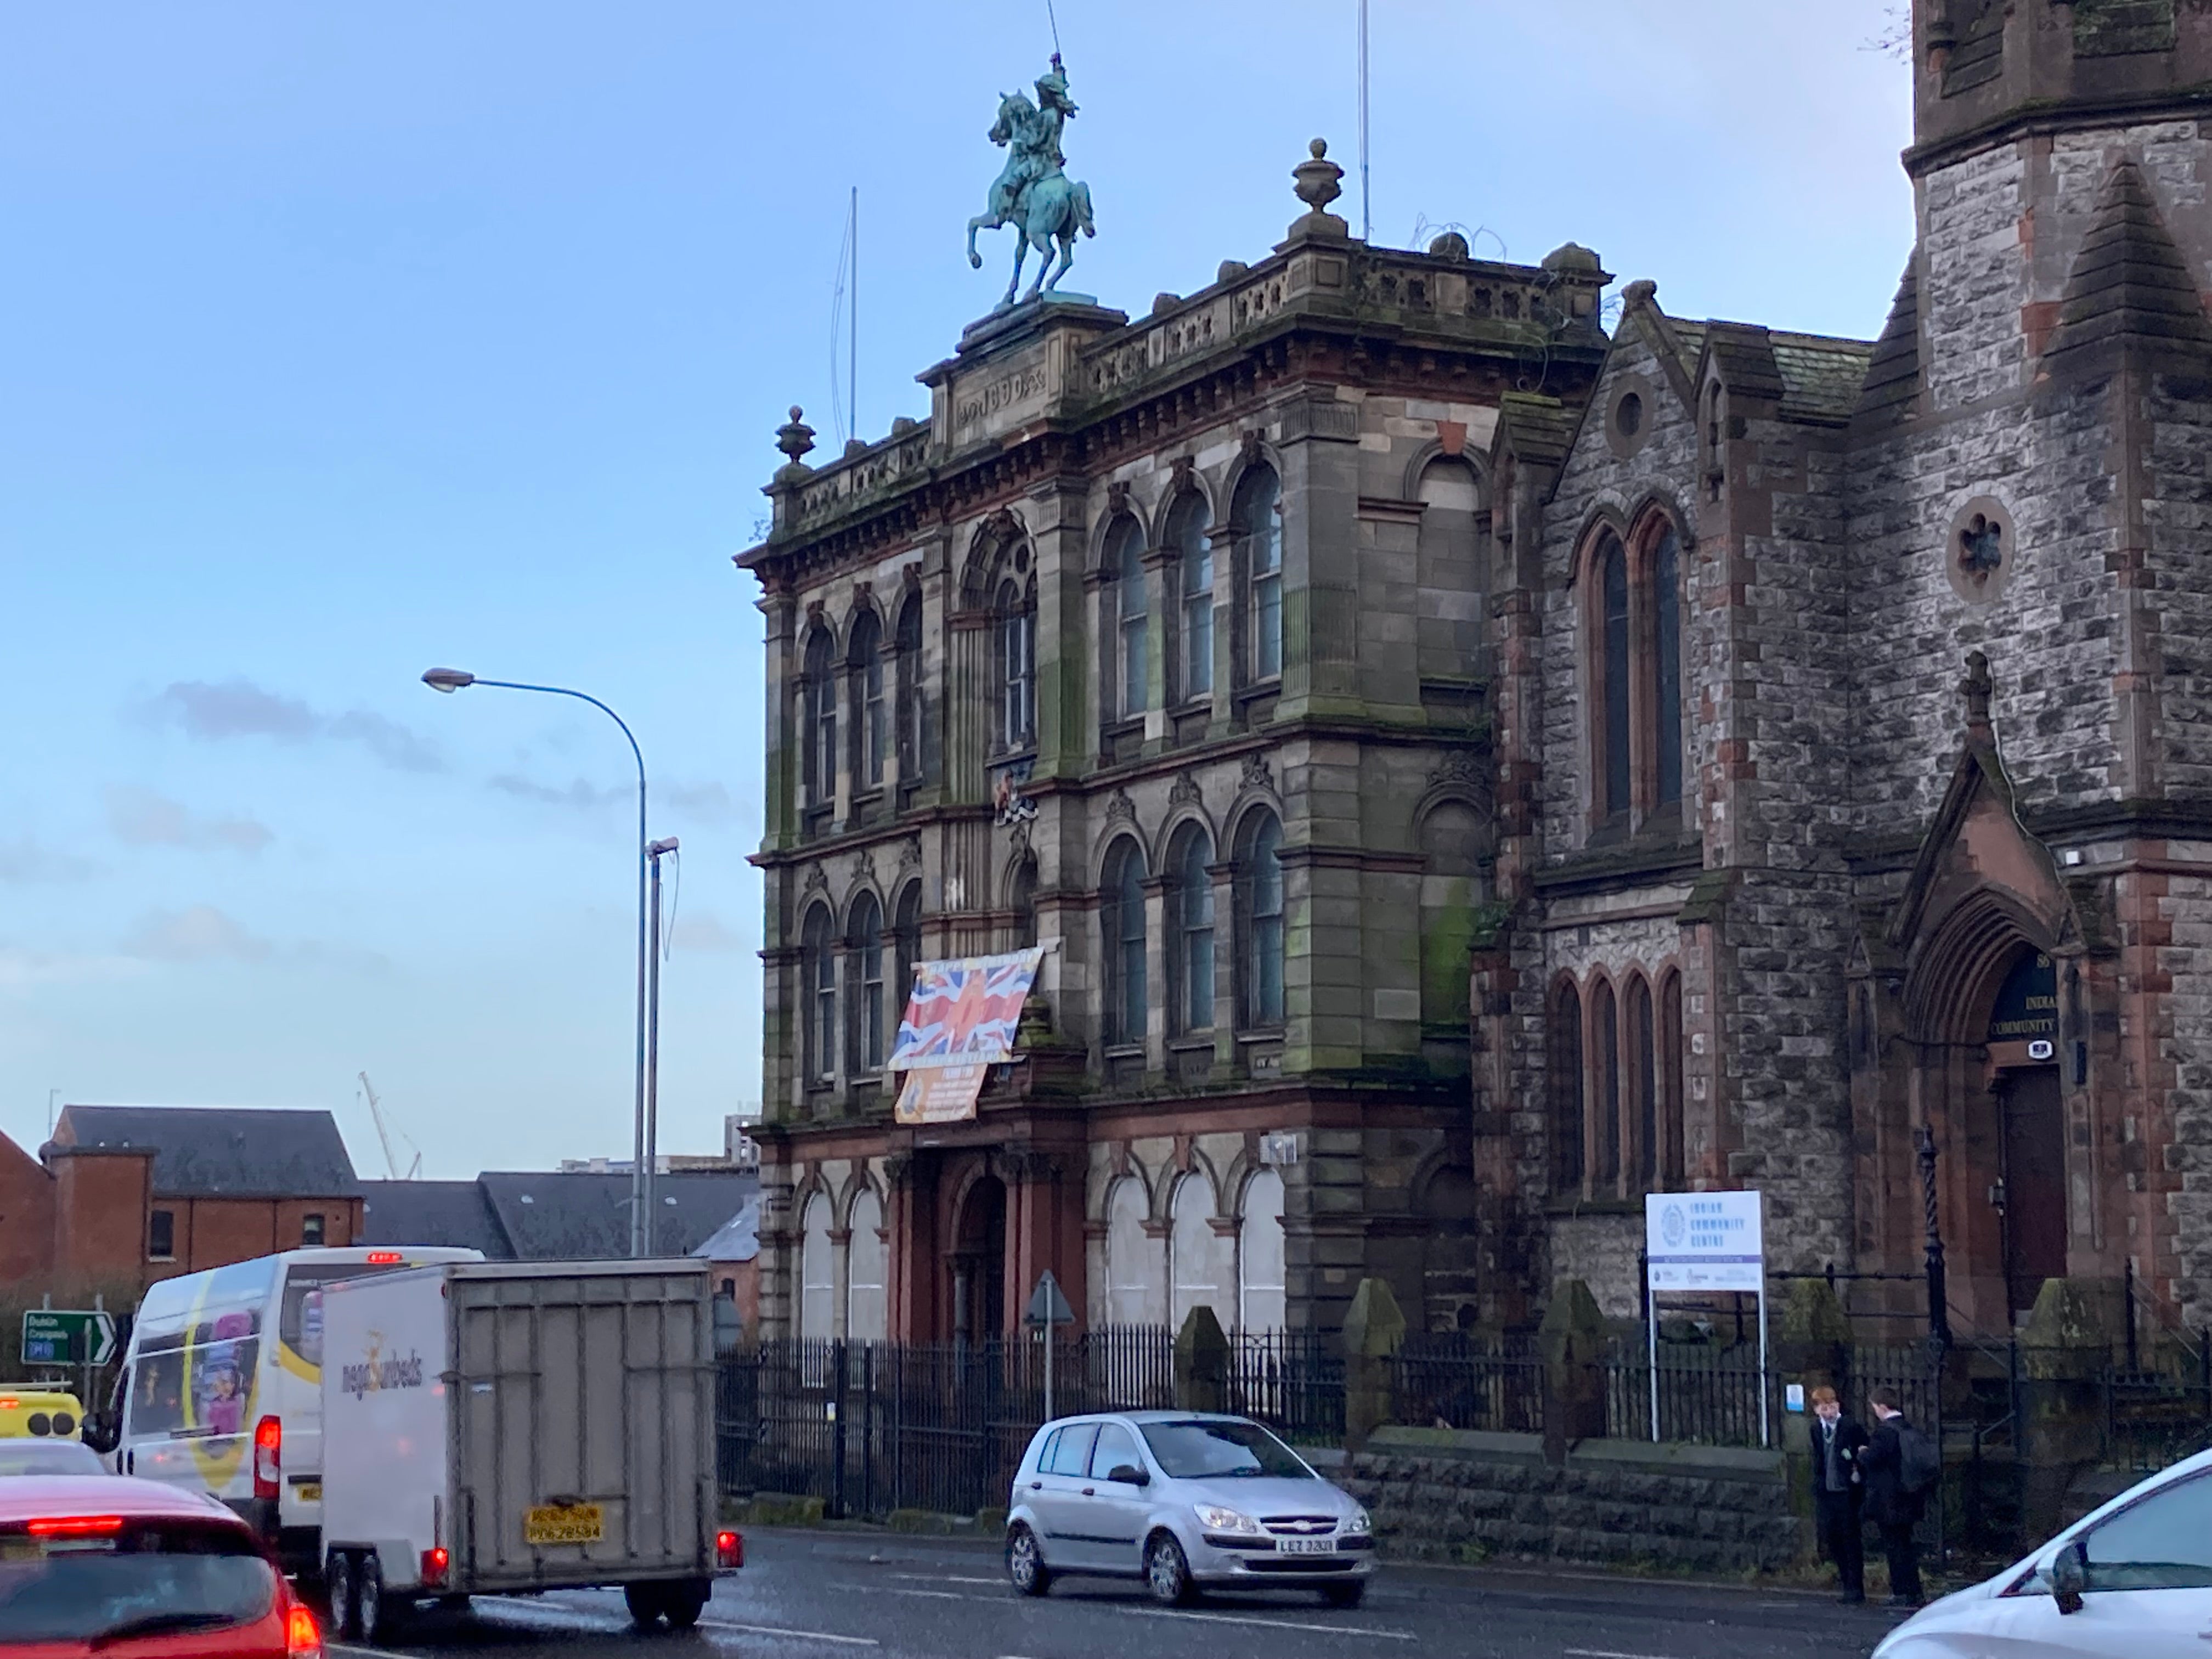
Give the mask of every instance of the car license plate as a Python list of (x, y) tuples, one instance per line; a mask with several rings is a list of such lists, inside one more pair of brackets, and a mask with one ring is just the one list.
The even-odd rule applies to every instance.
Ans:
[(301, 1482), (295, 1489), (295, 1496), (299, 1501), (305, 1503), (321, 1503), (323, 1494), (320, 1482)]
[(1277, 1552), (1282, 1554), (1307, 1555), (1331, 1554), (1335, 1553), (1335, 1543), (1332, 1538), (1279, 1538), (1277, 1541)]
[(527, 1510), (525, 1520), (525, 1540), (531, 1546), (590, 1544), (602, 1540), (604, 1522), (603, 1508), (595, 1503), (570, 1505), (542, 1505)]

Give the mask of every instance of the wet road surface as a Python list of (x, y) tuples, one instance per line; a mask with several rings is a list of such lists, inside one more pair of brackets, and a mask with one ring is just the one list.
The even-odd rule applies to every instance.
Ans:
[[(599, 1659), (615, 1653), (738, 1654), (781, 1659), (1348, 1659), (1363, 1655), (1465, 1659), (1862, 1659), (1899, 1615), (1841, 1606), (1819, 1595), (1493, 1569), (1463, 1571), (1385, 1566), (1359, 1609), (1328, 1609), (1310, 1592), (1213, 1597), (1187, 1611), (1154, 1607), (1136, 1583), (1063, 1579), (1043, 1601), (1021, 1601), (1006, 1586), (995, 1551), (975, 1542), (830, 1533), (749, 1531), (746, 1569), (720, 1583), (696, 1632), (635, 1632), (618, 1592), (560, 1592), (537, 1598), (481, 1598), (466, 1614), (424, 1611), (392, 1652), (444, 1659)], [(352, 1659), (370, 1650), (333, 1644), (332, 1654)]]

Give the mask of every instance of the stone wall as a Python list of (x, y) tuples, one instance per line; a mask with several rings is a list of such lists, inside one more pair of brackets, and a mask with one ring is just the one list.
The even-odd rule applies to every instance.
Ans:
[(1359, 1455), (1312, 1454), (1318, 1468), (1371, 1510), (1382, 1549), (1401, 1559), (1462, 1560), (1503, 1557), (1713, 1574), (1784, 1570), (1800, 1556), (1802, 1528), (1790, 1508), (1783, 1456), (1780, 1453), (1588, 1441), (1571, 1451), (1563, 1468), (1545, 1465), (1538, 1437), (1393, 1428), (1376, 1431)]

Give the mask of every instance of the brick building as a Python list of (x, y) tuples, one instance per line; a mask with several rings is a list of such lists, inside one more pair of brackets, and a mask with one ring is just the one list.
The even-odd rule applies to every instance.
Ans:
[(334, 1120), (327, 1111), (119, 1107), (69, 1105), (36, 1160), (0, 1136), (0, 1282), (45, 1289), (96, 1288), (137, 1297), (148, 1285), (178, 1274), (303, 1245), (352, 1244), (361, 1237), (362, 1192)]
[(1915, 15), (1916, 142), (1907, 155), (1919, 232), (1883, 334), (1872, 344), (1672, 317), (1637, 283), (1589, 401), (1510, 398), (1492, 447), (1499, 893), (1511, 916), (1475, 956), (1475, 1141), (1486, 1318), (1516, 1322), (1557, 1277), (1584, 1277), (1613, 1313), (1634, 1309), (1642, 1194), (1666, 1186), (1762, 1188), (1779, 1266), (1911, 1272), (1924, 1243), (1918, 1138), (1930, 1136), (1955, 1321), (2005, 1331), (2049, 1276), (2141, 1280), (2147, 1322), (2212, 1320), (2212, 13), (2198, 4), (1919, 0)]
[[(766, 1020), (760, 1301), (764, 1332), (935, 1340), (1009, 1332), (1048, 1267), (1086, 1323), (1175, 1322), (1205, 1303), (1230, 1327), (1334, 1326), (1362, 1275), (1383, 1274), (1414, 1316), (1449, 1324), (1474, 1316), (1467, 961), (1491, 860), (1482, 531), (1498, 410), (1516, 387), (1578, 401), (1603, 355), (1596, 256), (1570, 245), (1536, 266), (1479, 263), (1455, 234), (1421, 254), (1366, 246), (1325, 209), (1338, 170), (1318, 154), (1296, 170), (1308, 211), (1272, 254), (1188, 297), (1163, 295), (1142, 319), (1064, 296), (1001, 313), (965, 331), (957, 356), (925, 372), (933, 414), (814, 467), (799, 413), (781, 434), (771, 534), (739, 561), (762, 581), (768, 645)], [(1047, 947), (1016, 1059), (987, 1085), (973, 1122), (898, 1127), (883, 1064), (915, 960)]]

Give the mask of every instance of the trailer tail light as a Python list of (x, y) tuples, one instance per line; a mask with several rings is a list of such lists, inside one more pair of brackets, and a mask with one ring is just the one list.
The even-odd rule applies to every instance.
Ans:
[(744, 1564), (744, 1542), (741, 1533), (732, 1530), (724, 1530), (717, 1533), (716, 1546), (719, 1567), (726, 1569), (743, 1568)]
[(253, 1495), (256, 1499), (274, 1500), (280, 1497), (283, 1433), (280, 1418), (267, 1415), (258, 1421), (253, 1432)]
[(307, 1607), (295, 1602), (288, 1610), (285, 1626), (287, 1659), (323, 1659), (324, 1647), (319, 1629), (313, 1612)]
[(444, 1547), (434, 1547), (422, 1552), (421, 1557), (421, 1580), (425, 1586), (441, 1586), (445, 1583), (450, 1562), (449, 1552)]

